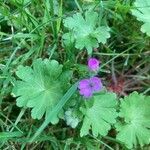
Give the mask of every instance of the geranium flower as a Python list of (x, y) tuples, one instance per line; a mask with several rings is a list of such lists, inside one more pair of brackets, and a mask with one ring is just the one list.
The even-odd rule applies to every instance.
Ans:
[(97, 71), (99, 69), (100, 61), (95, 58), (90, 58), (88, 61), (88, 67), (90, 71)]
[(78, 87), (80, 91), (78, 92), (86, 98), (88, 98), (92, 96), (93, 94), (94, 93), (100, 91), (102, 88), (102, 83), (100, 78), (96, 77), (92, 77), (88, 79), (84, 79), (79, 82), (79, 86)]

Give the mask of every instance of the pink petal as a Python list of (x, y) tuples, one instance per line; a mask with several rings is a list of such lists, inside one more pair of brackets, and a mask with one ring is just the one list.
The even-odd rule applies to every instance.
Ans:
[(86, 98), (88, 98), (92, 96), (92, 92), (91, 89), (85, 88), (86, 89), (82, 89), (78, 92)]
[(99, 60), (98, 60), (95, 58), (90, 58), (88, 61), (88, 66), (89, 70), (93, 71), (97, 71), (99, 68), (99, 64), (100, 64)]
[(84, 79), (80, 81), (79, 84), (78, 88), (80, 89), (87, 88), (88, 88), (89, 84), (89, 80), (88, 79)]
[(92, 85), (92, 91), (95, 91), (96, 92), (101, 90), (102, 88), (102, 83), (100, 78), (96, 77), (92, 77), (91, 79), (90, 77), (90, 82)]

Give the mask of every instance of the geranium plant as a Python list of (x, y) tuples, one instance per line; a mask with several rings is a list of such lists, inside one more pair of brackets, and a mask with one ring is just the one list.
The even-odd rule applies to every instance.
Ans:
[(67, 150), (125, 150), (129, 149), (134, 150), (146, 150), (150, 149), (150, 98), (149, 94), (150, 90), (150, 64), (150, 37), (150, 0), (73, 0), (47, 0), (43, 1), (39, 0), (4, 0), (0, 2), (0, 149), (5, 150)]

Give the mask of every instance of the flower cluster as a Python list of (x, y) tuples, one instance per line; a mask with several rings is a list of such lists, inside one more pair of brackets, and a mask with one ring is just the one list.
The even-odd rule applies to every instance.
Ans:
[[(78, 92), (86, 98), (88, 98), (92, 97), (92, 96), (95, 92), (99, 92), (102, 88), (102, 83), (100, 78), (93, 76), (95, 77), (91, 77), (88, 79), (84, 79), (79, 82), (79, 86), (78, 87), (80, 91)], [(93, 72), (97, 72), (99, 70), (99, 66), (100, 62), (95, 58), (90, 58), (88, 61), (88, 66), (89, 70)]]

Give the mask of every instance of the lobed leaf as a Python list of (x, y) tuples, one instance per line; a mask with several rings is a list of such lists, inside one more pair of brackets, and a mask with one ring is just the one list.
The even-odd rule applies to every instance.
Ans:
[(90, 129), (92, 130), (93, 135), (97, 137), (99, 134), (103, 136), (107, 135), (108, 131), (111, 129), (111, 125), (115, 123), (116, 121), (117, 113), (115, 108), (117, 103), (116, 99), (116, 95), (113, 93), (100, 93), (102, 94), (94, 95), (91, 101), (93, 101), (93, 106), (90, 108), (81, 108), (81, 110), (85, 116), (84, 115), (83, 124), (80, 133), (81, 136), (87, 135), (88, 134)]
[(131, 149), (131, 148), (135, 147), (139, 144), (141, 146), (143, 146), (145, 144), (149, 144), (150, 142), (150, 102), (150, 98), (148, 95), (147, 97), (141, 94), (136, 93), (138, 92), (133, 92), (128, 96), (123, 99), (121, 99), (121, 103), (119, 116), (124, 119), (124, 122), (116, 125), (116, 127), (119, 132), (117, 135), (117, 139), (124, 143), (125, 143), (126, 146)]
[[(109, 30), (109, 28), (105, 26), (97, 26), (98, 18), (98, 13), (93, 11), (86, 11), (85, 13), (85, 17), (83, 17), (81, 13), (77, 13), (75, 14), (71, 17), (67, 17), (64, 21), (64, 26), (71, 30), (71, 34), (67, 33), (63, 36), (66, 44), (72, 41), (75, 41), (75, 46), (77, 49), (81, 49), (86, 48), (88, 52), (88, 54), (91, 54), (93, 48), (97, 48), (99, 46), (98, 43), (102, 43), (105, 44), (107, 39), (108, 38), (110, 37)], [(67, 42), (67, 37), (68, 39), (69, 42)], [(72, 35), (71, 37), (68, 35)]]
[[(33, 62), (33, 68), (26, 66), (27, 67), (21, 66), (20, 65), (16, 73), (16, 75), (21, 79), (16, 82), (14, 87), (13, 89), (13, 93), (17, 99), (17, 106), (22, 107), (27, 107), (32, 108), (31, 114), (33, 119), (41, 119), (45, 113), (48, 114), (48, 112), (52, 110), (61, 98), (63, 95), (71, 77), (72, 72), (63, 72), (61, 67), (64, 67), (57, 62), (58, 61), (52, 60), (51, 61), (47, 59), (43, 60), (42, 59), (38, 59)], [(57, 116), (53, 118), (52, 123), (57, 123), (59, 119), (58, 118)]]
[(137, 0), (134, 2), (134, 6), (137, 8), (131, 10), (133, 15), (137, 17), (137, 20), (144, 22), (143, 23), (142, 27), (141, 25), (141, 30), (144, 34), (145, 32), (149, 37), (150, 35), (150, 1), (148, 0)]

